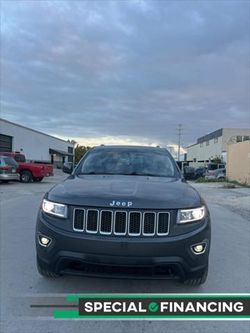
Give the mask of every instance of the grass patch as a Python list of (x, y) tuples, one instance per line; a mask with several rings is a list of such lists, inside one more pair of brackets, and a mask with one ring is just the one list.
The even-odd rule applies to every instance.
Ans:
[(225, 179), (205, 179), (204, 177), (200, 177), (194, 181), (197, 183), (220, 183), (228, 181)]
[(237, 181), (233, 180), (231, 181), (228, 180), (226, 181), (228, 185), (232, 185), (233, 186), (234, 184), (235, 188), (237, 186), (243, 187), (250, 188), (250, 184), (249, 186), (245, 181), (245, 183), (241, 183)]
[(204, 177), (200, 177), (194, 181), (197, 183), (225, 183), (224, 188), (229, 188), (243, 187), (250, 188), (250, 184), (249, 186), (247, 183), (241, 183), (237, 181), (231, 181), (227, 179), (205, 179)]

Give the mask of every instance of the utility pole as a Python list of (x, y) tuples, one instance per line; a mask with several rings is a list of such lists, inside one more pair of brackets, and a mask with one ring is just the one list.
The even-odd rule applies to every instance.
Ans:
[(177, 130), (178, 140), (178, 161), (180, 161), (180, 153), (181, 141), (181, 137), (183, 128), (182, 124), (178, 124)]

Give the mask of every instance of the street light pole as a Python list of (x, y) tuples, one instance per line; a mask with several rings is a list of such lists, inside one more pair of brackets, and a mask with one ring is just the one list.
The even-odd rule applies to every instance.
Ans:
[(177, 132), (178, 134), (178, 161), (180, 161), (180, 153), (181, 139), (182, 131), (183, 127), (182, 129), (182, 124), (178, 124)]

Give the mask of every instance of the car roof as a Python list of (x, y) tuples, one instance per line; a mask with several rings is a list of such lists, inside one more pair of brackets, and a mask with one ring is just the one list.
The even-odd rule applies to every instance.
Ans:
[(15, 161), (12, 156), (5, 155), (1, 155), (0, 153), (0, 158), (4, 159), (7, 158), (11, 159)]
[(99, 145), (101, 146), (96, 146), (91, 149), (97, 150), (112, 149), (127, 149), (144, 150), (162, 150), (167, 151), (167, 149), (162, 147), (147, 146), (131, 145)]
[(12, 155), (23, 155), (23, 153), (21, 152), (1, 152), (0, 154), (1, 156)]

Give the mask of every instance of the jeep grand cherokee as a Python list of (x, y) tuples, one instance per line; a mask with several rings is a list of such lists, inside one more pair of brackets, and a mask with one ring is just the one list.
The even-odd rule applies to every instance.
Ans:
[(67, 166), (63, 169), (71, 175), (63, 182), (55, 186), (45, 195), (38, 213), (36, 232), (37, 264), (38, 270), (43, 276), (54, 277), (65, 274), (80, 274), (92, 276), (128, 277), (139, 278), (179, 278), (186, 284), (197, 285), (205, 282), (207, 274), (210, 243), (210, 218), (207, 206), (196, 190), (186, 183), (174, 160), (167, 150), (162, 148), (125, 146), (100, 146), (92, 149), (84, 156), (73, 171)]

